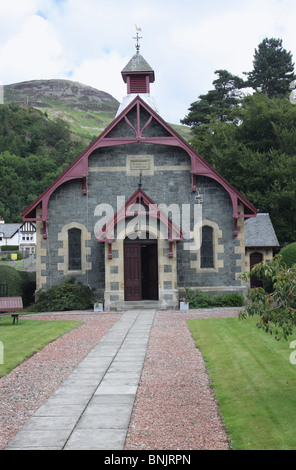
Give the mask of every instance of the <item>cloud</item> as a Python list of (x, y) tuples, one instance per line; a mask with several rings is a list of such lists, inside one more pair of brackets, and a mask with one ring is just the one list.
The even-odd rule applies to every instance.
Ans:
[(70, 78), (110, 93), (119, 100), (127, 92), (120, 73), (135, 51), (135, 23), (142, 27), (141, 53), (155, 70), (156, 80), (151, 89), (161, 116), (170, 122), (177, 122), (185, 116), (191, 103), (212, 88), (212, 82), (215, 78), (214, 71), (221, 68), (237, 75), (252, 69), (254, 50), (264, 37), (283, 38), (283, 46), (296, 57), (296, 41), (295, 28), (296, 0), (223, 0), (187, 0), (183, 2), (176, 0), (151, 0), (147, 2), (140, 0), (114, 0), (110, 3), (100, 0), (10, 0), (0, 2), (0, 80), (5, 83), (41, 78)]
[(130, 57), (122, 57), (115, 51), (110, 51), (112, 52), (102, 54), (98, 59), (88, 59), (82, 60), (76, 68), (75, 66), (71, 76), (71, 80), (86, 84), (111, 94), (120, 102), (126, 94), (126, 86), (121, 77), (121, 71), (130, 59)]
[(57, 34), (53, 27), (43, 18), (37, 15), (29, 17), (17, 34), (10, 38), (0, 49), (1, 79), (4, 83), (15, 81), (21, 81), (42, 78), (54, 78), (60, 74), (67, 68), (67, 62), (65, 59), (62, 47)]

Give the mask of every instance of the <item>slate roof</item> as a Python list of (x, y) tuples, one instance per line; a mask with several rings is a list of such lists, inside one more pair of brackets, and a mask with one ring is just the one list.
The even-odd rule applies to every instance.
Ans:
[(127, 72), (153, 72), (153, 70), (141, 54), (135, 54), (128, 63), (122, 71), (122, 72), (126, 73)]
[(271, 221), (270, 217), (268, 213), (258, 213), (256, 217), (251, 217), (245, 221), (245, 247), (275, 247), (279, 246), (279, 243)]
[[(21, 234), (29, 232), (27, 231), (31, 232), (32, 231), (25, 227), (27, 225), (22, 222), (20, 223), (1, 223), (0, 226), (0, 232), (1, 236), (8, 239), (13, 237), (18, 231), (20, 228)], [(35, 226), (32, 222), (30, 225), (34, 227), (36, 227)]]
[(4, 234), (4, 238), (12, 238), (13, 236), (18, 230), (21, 227), (22, 223), (15, 224), (11, 223), (13, 224), (0, 224), (0, 233), (2, 233)]

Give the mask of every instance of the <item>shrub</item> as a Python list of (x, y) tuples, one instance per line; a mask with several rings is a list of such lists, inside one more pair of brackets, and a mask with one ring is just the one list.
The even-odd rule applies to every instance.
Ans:
[(8, 291), (7, 296), (13, 297), (16, 296), (22, 296), (23, 291), (22, 284), (22, 280), (18, 271), (17, 271), (12, 267), (10, 266), (0, 265), (0, 283), (8, 284), (7, 285), (8, 287)]
[(185, 295), (189, 302), (190, 309), (207, 308), (221, 307), (225, 307), (244, 306), (244, 299), (243, 295), (235, 294), (237, 293), (227, 295), (223, 295), (213, 296), (204, 292), (200, 290), (193, 290), (189, 288), (186, 288), (186, 293)]
[(8, 251), (18, 251), (19, 249), (19, 245), (3, 245), (1, 248), (2, 253), (3, 252)]
[(36, 272), (19, 271), (18, 273), (22, 281), (22, 294), (24, 308), (34, 303), (34, 296), (36, 288)]
[(249, 297), (251, 304), (246, 307), (245, 311), (240, 312), (241, 319), (247, 316), (259, 315), (260, 319), (257, 324), (258, 328), (262, 328), (265, 332), (271, 334), (275, 333), (275, 337), (278, 341), (282, 335), (286, 340), (293, 332), (296, 325), (296, 263), (288, 268), (283, 263), (280, 256), (275, 256), (271, 262), (262, 262), (252, 268), (251, 272), (247, 272), (243, 274), (243, 279), (249, 279), (251, 275), (259, 276), (263, 274), (271, 279), (273, 285), (273, 289), (272, 293), (268, 293), (261, 287), (252, 289), (249, 293)]
[(76, 280), (75, 278), (65, 278), (61, 284), (57, 284), (46, 290), (42, 290), (38, 291), (38, 299), (32, 308), (33, 311), (38, 312), (47, 312), (73, 310), (82, 310), (91, 308), (93, 306), (94, 298), (93, 293), (89, 287)]
[(287, 266), (288, 269), (290, 267), (294, 264), (296, 264), (296, 242), (294, 242), (281, 249), (280, 253), (279, 253), (281, 257), (281, 262)]

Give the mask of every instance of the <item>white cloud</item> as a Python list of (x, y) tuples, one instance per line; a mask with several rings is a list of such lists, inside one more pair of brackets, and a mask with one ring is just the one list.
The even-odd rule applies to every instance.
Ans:
[(121, 77), (121, 71), (130, 59), (130, 57), (122, 58), (116, 51), (110, 51), (112, 52), (102, 54), (100, 58), (94, 59), (85, 59), (76, 67), (75, 67), (71, 76), (71, 80), (86, 84), (111, 94), (120, 102), (126, 94), (126, 86)]
[(241, 76), (243, 71), (251, 71), (254, 50), (264, 37), (282, 38), (284, 47), (291, 52), (296, 60), (296, 41), (295, 28), (296, 6), (295, 0), (217, 0), (186, 0), (182, 3), (178, 0), (151, 0), (147, 3), (142, 0), (115, 0), (108, 2), (100, 0), (0, 0), (0, 80), (5, 83), (41, 78), (70, 78), (110, 93), (119, 100), (126, 91), (120, 72), (134, 53), (135, 22), (142, 27), (141, 53), (156, 72), (156, 82), (150, 87), (161, 115), (171, 122), (177, 122), (184, 117), (191, 103), (211, 88), (215, 70), (222, 68)]
[(57, 74), (61, 74), (67, 65), (59, 39), (53, 27), (44, 19), (36, 15), (30, 17), (23, 25), (19, 32), (9, 39), (0, 49), (1, 79), (3, 83), (41, 78), (55, 78)]

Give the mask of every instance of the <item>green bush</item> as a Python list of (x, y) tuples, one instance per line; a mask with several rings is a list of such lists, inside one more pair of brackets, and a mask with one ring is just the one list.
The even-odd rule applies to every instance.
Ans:
[(35, 299), (34, 296), (36, 288), (36, 272), (18, 271), (18, 273), (22, 281), (22, 296), (24, 308), (34, 303)]
[(35, 312), (51, 312), (56, 311), (79, 310), (83, 310), (92, 308), (94, 300), (94, 295), (90, 288), (73, 278), (65, 278), (61, 284), (57, 284), (46, 290), (42, 290), (38, 291), (38, 299), (32, 307), (31, 309)]
[(12, 267), (10, 266), (0, 265), (0, 283), (7, 284), (8, 288), (8, 292), (7, 296), (13, 297), (16, 296), (22, 296), (23, 290), (22, 284), (22, 280), (18, 271), (17, 271)]
[(185, 296), (188, 301), (189, 301), (189, 305), (190, 309), (206, 308), (223, 307), (227, 307), (244, 306), (244, 299), (243, 295), (235, 294), (237, 293), (226, 295), (222, 295), (214, 296), (205, 293), (200, 290), (193, 290), (187, 287), (186, 291)]
[(8, 251), (18, 251), (19, 249), (19, 245), (3, 245), (1, 248), (2, 253), (3, 252)]
[(295, 242), (288, 245), (280, 250), (281, 262), (286, 265), (287, 268), (289, 268), (294, 264), (296, 264), (296, 242)]

